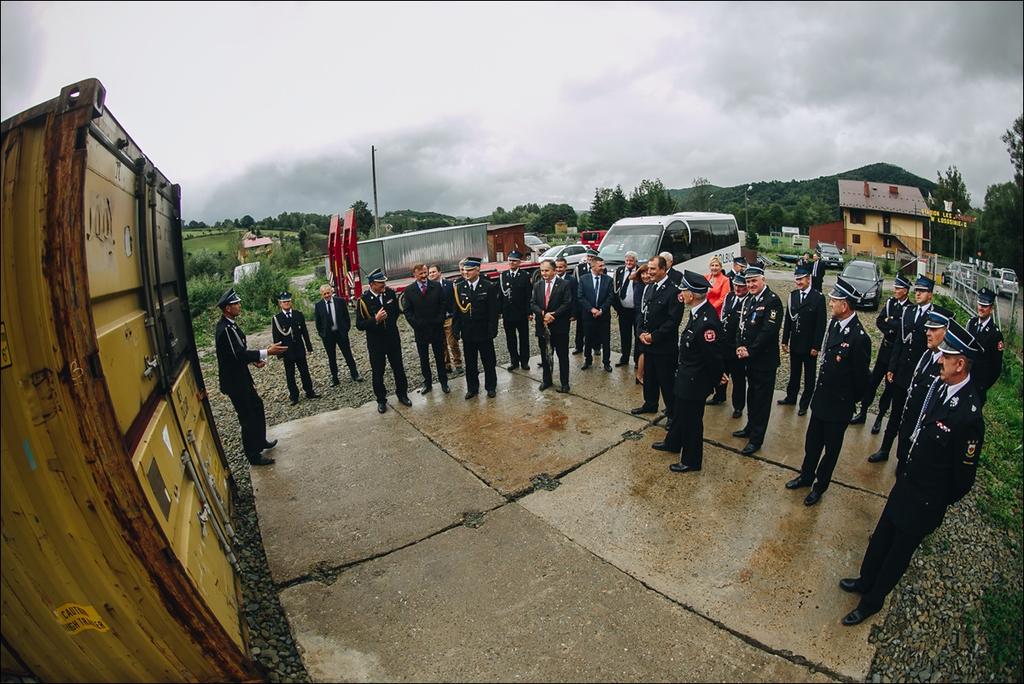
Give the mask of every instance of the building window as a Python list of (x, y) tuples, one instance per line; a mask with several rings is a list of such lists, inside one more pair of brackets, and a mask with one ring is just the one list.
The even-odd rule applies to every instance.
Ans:
[(860, 244), (861, 240), (860, 239), (860, 235), (856, 233), (855, 233), (853, 234), (852, 235), (852, 242), (855, 244)]
[(857, 209), (850, 209), (850, 223), (855, 224), (866, 224), (866, 214), (865, 210)]
[(888, 237), (884, 237), (883, 240), (883, 244), (884, 248), (889, 249), (892, 245), (892, 238)]

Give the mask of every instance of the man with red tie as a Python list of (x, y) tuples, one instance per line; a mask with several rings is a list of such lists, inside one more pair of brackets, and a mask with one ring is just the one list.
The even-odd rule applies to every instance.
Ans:
[(541, 279), (534, 284), (531, 308), (535, 318), (536, 333), (540, 347), (543, 371), (543, 381), (540, 387), (541, 392), (553, 385), (552, 351), (558, 355), (560, 386), (557, 391), (563, 393), (569, 392), (569, 321), (574, 301), (570, 287), (564, 280), (555, 277), (555, 263), (546, 258), (541, 264), (540, 269)]
[(446, 303), (443, 299), (444, 291), (439, 283), (428, 280), (428, 270), (425, 264), (415, 264), (413, 268), (414, 283), (406, 287), (403, 293), (405, 302), (405, 316), (413, 330), (424, 383), (419, 394), (426, 394), (432, 391), (433, 379), (430, 362), (430, 354), (432, 349), (436, 366), (438, 379), (444, 393), (449, 393), (448, 379), (444, 359), (445, 346), (444, 325), (446, 309)]

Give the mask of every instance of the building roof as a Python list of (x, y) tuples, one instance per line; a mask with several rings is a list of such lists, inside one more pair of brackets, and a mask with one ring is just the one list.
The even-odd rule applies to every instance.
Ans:
[(488, 224), (487, 230), (488, 232), (512, 228), (525, 228), (525, 223), (514, 223), (512, 224)]
[(858, 209), (926, 217), (931, 214), (918, 187), (856, 180), (845, 180), (839, 179), (839, 207), (844, 208)]
[(248, 239), (243, 239), (242, 247), (245, 249), (267, 246), (272, 245), (273, 241), (272, 237), (258, 237), (260, 238)]

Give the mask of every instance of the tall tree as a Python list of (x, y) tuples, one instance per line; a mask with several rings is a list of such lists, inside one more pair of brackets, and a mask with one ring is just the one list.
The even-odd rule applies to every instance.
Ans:
[[(946, 202), (950, 202), (954, 212), (964, 214), (969, 211), (971, 198), (961, 174), (956, 166), (952, 165), (948, 167), (945, 174), (937, 172), (937, 187), (931, 195), (930, 209), (941, 211), (945, 210)], [(931, 226), (931, 252), (955, 256), (953, 253), (954, 241), (957, 246), (957, 252), (961, 251), (960, 246), (965, 238), (964, 230), (955, 227), (933, 222)]]
[(368, 231), (372, 232), (374, 225), (374, 218), (365, 201), (357, 200), (349, 207), (354, 210), (355, 216), (355, 222), (357, 230), (362, 231)]
[(1022, 189), (1015, 181), (988, 186), (985, 199), (985, 209), (981, 218), (979, 245), (982, 257), (1000, 267), (1011, 267), (1018, 274), (1024, 272), (1022, 261), (1022, 234), (1024, 230)]
[(590, 214), (591, 226), (595, 229), (607, 229), (618, 219), (613, 218), (613, 213), (611, 205), (611, 197), (612, 191), (608, 188), (595, 188), (595, 194), (591, 205)]
[(251, 215), (245, 214), (239, 221), (239, 226), (244, 229), (248, 229), (252, 227), (255, 223), (254, 219)]
[(614, 191), (613, 190), (610, 197), (611, 219), (609, 226), (616, 221), (626, 216), (628, 212), (628, 201), (620, 185), (617, 185)]
[(1007, 130), (1002, 139), (1006, 144), (1015, 172), (1014, 179), (1018, 186), (1024, 188), (1024, 170), (1021, 169), (1024, 164), (1024, 113), (1017, 118), (1011, 129)]
[(687, 202), (692, 211), (708, 211), (711, 193), (709, 180), (704, 177), (698, 177), (693, 179), (692, 184), (692, 189)]

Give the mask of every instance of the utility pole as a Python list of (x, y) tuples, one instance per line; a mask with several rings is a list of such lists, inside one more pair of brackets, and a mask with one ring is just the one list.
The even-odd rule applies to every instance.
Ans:
[(748, 194), (752, 189), (752, 185), (748, 185), (748, 187), (745, 191), (745, 233), (749, 232), (749, 201)]
[(376, 182), (375, 159), (375, 147), (371, 146), (372, 179), (373, 183), (374, 211), (374, 221), (376, 237), (380, 238), (380, 231), (378, 205), (377, 186)]

